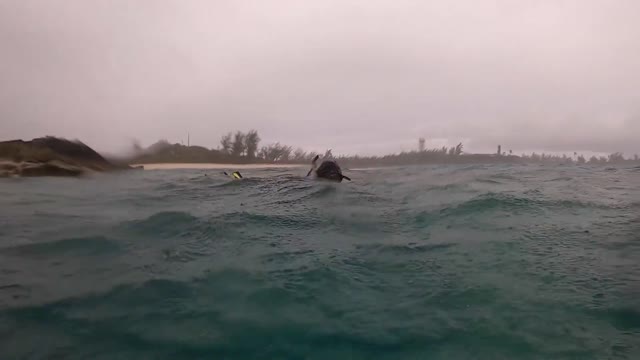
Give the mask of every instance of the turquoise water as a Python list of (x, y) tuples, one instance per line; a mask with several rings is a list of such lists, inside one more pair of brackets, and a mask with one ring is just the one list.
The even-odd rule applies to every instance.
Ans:
[(308, 181), (300, 177), (306, 169), (244, 171), (244, 181), (231, 182), (210, 170), (143, 171), (81, 179), (5, 179), (0, 181), (0, 359), (527, 359), (640, 359), (640, 168), (508, 166), (431, 166), (345, 171), (355, 181), (338, 185)]

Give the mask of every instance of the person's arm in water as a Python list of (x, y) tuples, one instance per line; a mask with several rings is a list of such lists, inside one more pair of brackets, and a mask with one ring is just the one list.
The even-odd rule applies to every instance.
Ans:
[(319, 155), (316, 155), (312, 161), (312, 167), (309, 171), (306, 176), (309, 177), (316, 168), (317, 166), (317, 160), (319, 159)]

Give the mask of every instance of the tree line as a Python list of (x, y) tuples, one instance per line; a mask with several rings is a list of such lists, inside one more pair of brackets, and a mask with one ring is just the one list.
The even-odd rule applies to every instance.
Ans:
[(640, 162), (640, 157), (636, 154), (632, 157), (626, 158), (623, 153), (619, 152), (612, 153), (607, 156), (591, 156), (588, 160), (584, 155), (574, 152), (573, 157), (563, 154), (562, 156), (554, 155), (532, 153), (531, 155), (522, 154), (521, 157), (524, 161), (528, 162), (545, 163), (543, 162), (554, 163), (564, 163), (587, 164), (619, 164), (631, 162)]
[[(261, 146), (261, 137), (255, 129), (247, 132), (238, 131), (227, 133), (220, 138), (220, 146), (216, 149), (209, 149), (199, 146), (186, 146), (179, 144), (170, 144), (167, 140), (162, 140), (145, 149), (137, 145), (136, 154), (129, 163), (178, 162), (244, 163), (309, 163), (318, 153), (308, 152), (300, 148), (295, 149), (291, 146), (285, 145), (278, 142)], [(419, 139), (418, 150), (380, 156), (338, 156), (337, 160), (344, 166), (363, 166), (404, 165), (438, 163), (525, 163), (585, 164), (607, 164), (633, 162), (640, 162), (637, 155), (632, 158), (625, 158), (622, 153), (616, 152), (606, 157), (602, 156), (598, 157), (594, 156), (588, 159), (576, 152), (571, 156), (564, 155), (560, 156), (536, 153), (518, 156), (514, 155), (512, 150), (502, 152), (502, 147), (498, 145), (498, 152), (491, 154), (465, 154), (462, 142), (455, 146), (425, 149), (423, 139)]]
[(205, 162), (218, 163), (308, 163), (316, 156), (316, 152), (308, 152), (300, 148), (295, 149), (291, 146), (285, 145), (278, 142), (266, 145), (260, 146), (261, 139), (259, 133), (255, 130), (251, 130), (245, 133), (241, 131), (230, 132), (222, 136), (220, 140), (220, 146), (216, 149), (210, 149), (200, 146), (186, 146), (182, 144), (172, 144), (165, 140), (160, 140), (147, 148), (143, 148), (136, 142), (133, 147), (133, 153), (128, 163), (141, 163), (192, 162), (201, 163)]
[(261, 160), (267, 162), (303, 162), (311, 161), (316, 154), (315, 152), (308, 152), (300, 148), (294, 150), (293, 146), (284, 145), (278, 142), (260, 147), (259, 146), (261, 139), (256, 130), (251, 130), (246, 133), (237, 130), (235, 133), (230, 132), (222, 136), (220, 143), (220, 151), (225, 154), (233, 158), (239, 159), (244, 158), (248, 160)]

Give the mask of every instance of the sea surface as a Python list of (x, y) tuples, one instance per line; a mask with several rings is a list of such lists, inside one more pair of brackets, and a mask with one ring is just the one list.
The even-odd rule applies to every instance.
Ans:
[(160, 170), (101, 175), (80, 179), (54, 178), (0, 179), (0, 359), (433, 359), (640, 359), (640, 168), (518, 165), (424, 166), (344, 171), (353, 181), (336, 185), (303, 179), (305, 169), (243, 170), (244, 181), (231, 181), (216, 170)]

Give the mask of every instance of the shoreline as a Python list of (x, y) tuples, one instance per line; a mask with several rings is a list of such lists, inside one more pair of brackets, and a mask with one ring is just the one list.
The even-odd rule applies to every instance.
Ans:
[(307, 165), (299, 164), (232, 164), (210, 163), (147, 163), (149, 164), (141, 163), (139, 164), (131, 164), (131, 167), (142, 166), (144, 170), (166, 170), (189, 169), (214, 169), (218, 170), (223, 169), (233, 170), (242, 169), (256, 169), (297, 168), (307, 167)]

